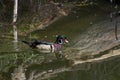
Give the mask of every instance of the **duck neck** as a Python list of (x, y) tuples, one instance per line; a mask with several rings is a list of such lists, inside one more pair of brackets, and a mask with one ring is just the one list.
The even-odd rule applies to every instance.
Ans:
[(55, 51), (60, 50), (62, 46), (63, 45), (55, 43), (53, 44), (54, 46)]

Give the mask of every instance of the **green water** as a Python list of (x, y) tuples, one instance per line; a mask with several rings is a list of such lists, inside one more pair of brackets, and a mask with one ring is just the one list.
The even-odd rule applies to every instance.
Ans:
[(112, 59), (107, 61), (95, 63), (88, 63), (84, 64), (83, 68), (79, 69), (81, 70), (76, 71), (66, 72), (58, 74), (59, 77), (56, 77), (53, 79), (50, 80), (119, 80), (120, 78), (120, 59), (119, 59), (120, 57), (116, 57)]
[[(84, 6), (82, 7), (76, 8), (67, 16), (62, 17), (49, 26), (42, 30), (39, 30), (34, 32), (30, 34), (26, 37), (23, 37), (19, 38), (19, 41), (17, 45), (13, 45), (14, 43), (12, 37), (8, 38), (2, 36), (5, 35), (5, 36), (8, 34), (3, 34), (4, 32), (4, 30), (2, 34), (0, 41), (0, 76), (3, 75), (6, 80), (10, 80), (10, 76), (14, 69), (14, 67), (16, 67), (21, 64), (27, 65), (28, 67), (27, 66), (26, 76), (29, 77), (29, 74), (33, 72), (31, 71), (37, 70), (37, 73), (44, 71), (53, 70), (53, 71), (60, 68), (67, 68), (71, 67), (70, 63), (66, 60), (60, 61), (56, 59), (55, 53), (47, 54), (43, 54), (41, 53), (37, 50), (32, 49), (25, 45), (20, 41), (25, 40), (39, 39), (40, 40), (54, 42), (55, 38), (55, 36), (60, 34), (65, 35), (68, 39), (70, 43), (69, 45), (65, 45), (63, 48), (63, 51), (66, 47), (67, 48), (74, 46), (75, 42), (74, 40), (82, 33), (87, 30), (90, 29), (91, 25), (92, 25), (102, 20), (106, 19), (106, 16), (107, 12), (103, 12), (105, 11), (96, 6)], [(119, 65), (119, 61), (120, 61), (119, 57), (117, 58), (113, 58), (112, 60), (96, 63), (88, 63), (84, 65), (86, 66), (81, 66), (80, 70), (74, 71), (69, 71), (58, 73), (56, 72), (55, 76), (51, 77), (53, 78), (48, 78), (51, 80), (119, 80), (120, 78), (119, 69), (120, 71)], [(0, 80), (4, 79), (0, 77), (0, 79)], [(45, 79), (45, 80), (49, 80), (47, 79)]]

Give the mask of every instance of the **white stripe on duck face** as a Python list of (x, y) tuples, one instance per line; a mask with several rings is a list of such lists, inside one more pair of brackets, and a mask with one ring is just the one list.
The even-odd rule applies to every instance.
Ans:
[(40, 45), (35, 46), (41, 51), (39, 52), (51, 53), (49, 52), (54, 52), (54, 48), (53, 45), (40, 44)]

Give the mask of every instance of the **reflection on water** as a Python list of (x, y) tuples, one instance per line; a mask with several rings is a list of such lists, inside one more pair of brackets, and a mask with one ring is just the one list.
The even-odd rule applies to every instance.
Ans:
[[(44, 79), (45, 80), (49, 80), (47, 79), (54, 80), (119, 80), (120, 76), (119, 71), (120, 73), (119, 62), (120, 60), (118, 56), (118, 58), (114, 58), (108, 61), (101, 62), (95, 63), (88, 63), (82, 64), (79, 66), (74, 67), (72, 66), (73, 62), (70, 60), (65, 60), (67, 59), (61, 60), (57, 60), (55, 53), (45, 54), (43, 54), (36, 50), (34, 50), (23, 44), (20, 40), (24, 40), (21, 37), (18, 43), (13, 43), (13, 40), (8, 38), (0, 38), (0, 73), (0, 80), (5, 80), (2, 78), (6, 78), (6, 80), (10, 80), (11, 73), (12, 75), (20, 73), (21, 74), (26, 75), (26, 79), (29, 80), (33, 78), (37, 78), (36, 80)], [(73, 52), (80, 52), (78, 51), (84, 52), (88, 50), (89, 52), (94, 49), (97, 51), (102, 44), (108, 45), (112, 41), (101, 41), (102, 38), (103, 39), (111, 39), (111, 37), (107, 36), (111, 34), (106, 34), (107, 37), (106, 37), (102, 35), (108, 31), (105, 31), (105, 30), (109, 30), (112, 33), (111, 29), (113, 29), (113, 27), (105, 27), (107, 26), (89, 28), (91, 24), (95, 23), (97, 21), (101, 20), (101, 16), (103, 11), (94, 11), (94, 7), (86, 7), (85, 6), (84, 10), (80, 8), (77, 9), (75, 13), (71, 13), (71, 14), (65, 17), (63, 17), (59, 20), (52, 24), (47, 28), (43, 30), (39, 30), (35, 32), (31, 33), (30, 38), (30, 39), (28, 39), (29, 36), (23, 38), (27, 39), (25, 40), (31, 40), (32, 37), (34, 40), (34, 38), (42, 40), (54, 42), (55, 36), (55, 35), (64, 34), (68, 37), (69, 41), (71, 42), (69, 46), (68, 45), (63, 47), (63, 51), (64, 53), (68, 53), (68, 55), (71, 55), (71, 59), (74, 56), (78, 56)], [(74, 45), (74, 41), (77, 36), (77, 43), (76, 41), (75, 48), (77, 45), (78, 49), (79, 50), (76, 49), (72, 50), (71, 48), (67, 48)], [(20, 67), (20, 70), (22, 67), (23, 71), (21, 73), (18, 71)], [(96, 16), (94, 16), (94, 13), (96, 13)], [(99, 33), (104, 33), (102, 34), (97, 34)], [(1, 76), (5, 76), (3, 77), (1, 77)], [(91, 8), (92, 8), (92, 12), (91, 9)], [(103, 28), (105, 29), (104, 31)], [(86, 31), (89, 30), (88, 32)], [(100, 40), (101, 42), (99, 43)]]
[(14, 44), (14, 50), (19, 51), (18, 44), (18, 42), (13, 42)]
[(50, 80), (119, 80), (120, 78), (120, 62), (119, 64), (120, 60), (120, 57), (115, 57), (117, 58), (114, 58), (110, 60), (102, 62), (94, 63), (89, 63), (88, 65), (88, 63), (80, 65), (84, 67), (89, 66), (89, 68), (84, 69), (82, 68), (78, 68), (81, 70), (74, 71), (70, 71), (58, 74), (58, 76), (53, 79)]
[[(25, 66), (28, 68), (26, 69), (27, 77), (28, 79), (32, 72), (35, 76), (39, 75), (41, 76), (38, 80), (42, 78), (43, 80), (47, 80), (45, 79), (49, 78), (49, 80), (82, 80), (114, 80), (119, 80), (120, 76), (119, 71), (120, 73), (120, 66), (119, 61), (120, 63), (120, 57), (117, 57), (113, 58), (110, 60), (102, 62), (92, 63), (88, 63), (82, 64), (79, 66), (73, 67), (72, 68), (70, 64), (73, 64), (68, 61), (69, 60), (63, 61), (59, 61), (54, 59), (52, 60), (50, 59), (54, 57), (51, 55), (45, 55), (41, 54), (34, 52), (37, 54), (33, 54), (35, 53), (31, 51), (29, 52), (14, 52), (10, 53), (4, 52), (0, 54), (0, 72), (7, 72), (1, 75), (5, 75), (10, 73), (8, 73), (9, 71), (11, 72), (10, 75), (16, 67), (22, 63), (24, 63), (24, 67)], [(65, 70), (68, 69), (70, 70)]]

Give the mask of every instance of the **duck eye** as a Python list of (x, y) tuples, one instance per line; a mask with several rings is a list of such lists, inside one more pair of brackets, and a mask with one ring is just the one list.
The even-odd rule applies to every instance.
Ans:
[(59, 39), (58, 41), (61, 45), (63, 43), (62, 39)]

